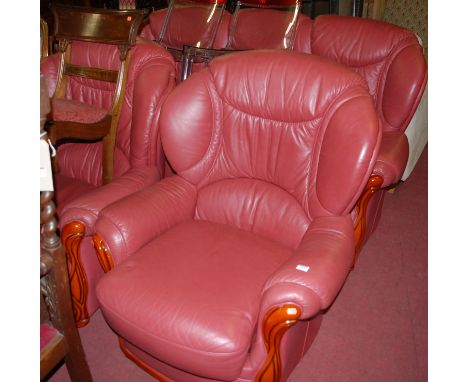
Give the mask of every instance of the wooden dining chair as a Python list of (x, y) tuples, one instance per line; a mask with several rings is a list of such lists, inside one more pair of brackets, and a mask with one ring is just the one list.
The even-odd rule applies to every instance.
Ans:
[[(54, 145), (59, 145), (67, 140), (90, 141), (103, 141), (102, 163), (104, 184), (109, 183), (113, 177), (114, 152), (116, 132), (122, 104), (124, 99), (127, 73), (131, 54), (130, 49), (135, 44), (138, 30), (145, 14), (145, 10), (129, 10), (123, 11), (103, 9), (82, 8), (70, 6), (55, 5), (51, 7), (55, 22), (54, 34), (59, 46), (60, 63), (55, 91), (52, 101), (52, 112), (50, 124), (48, 129), (49, 137)], [(109, 44), (118, 47), (120, 62), (118, 68), (104, 68), (88, 66), (83, 63), (73, 62), (73, 43), (86, 42), (96, 43), (96, 49), (101, 44)], [(72, 78), (89, 79), (113, 84), (113, 94), (110, 108), (104, 108), (102, 99), (98, 100), (92, 104), (84, 102), (80, 99), (80, 95), (73, 95), (69, 87)]]

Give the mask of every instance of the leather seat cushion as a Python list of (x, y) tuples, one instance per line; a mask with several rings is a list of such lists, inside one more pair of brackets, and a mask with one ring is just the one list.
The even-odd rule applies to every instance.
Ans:
[(248, 232), (226, 225), (196, 220), (192, 220), (178, 225), (158, 237), (104, 276), (97, 285), (97, 295), (103, 312), (108, 322), (119, 335), (159, 360), (197, 375), (212, 379), (233, 380), (238, 377), (245, 362), (258, 319), (261, 291), (266, 280), (291, 254), (291, 250), (282, 245)]
[(98, 121), (105, 117), (107, 113), (107, 110), (85, 103), (73, 100), (59, 99), (52, 99), (52, 119), (58, 121), (70, 121), (82, 123), (93, 123)]

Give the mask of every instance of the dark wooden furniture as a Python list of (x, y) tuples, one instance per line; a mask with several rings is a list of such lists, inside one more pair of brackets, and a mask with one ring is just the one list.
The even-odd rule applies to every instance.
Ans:
[[(146, 12), (142, 10), (120, 11), (55, 5), (50, 8), (54, 14), (55, 24), (54, 34), (59, 44), (60, 64), (56, 88), (53, 99), (53, 108), (59, 109), (54, 100), (62, 100), (66, 98), (68, 79), (73, 76), (115, 83), (115, 88), (110, 109), (104, 114), (94, 113), (99, 116), (86, 121), (86, 114), (89, 110), (89, 105), (83, 109), (83, 113), (78, 113), (83, 120), (57, 120), (54, 116), (57, 110), (53, 109), (53, 119), (48, 130), (50, 139), (55, 146), (67, 139), (73, 139), (85, 141), (103, 141), (102, 165), (103, 169), (103, 184), (108, 183), (112, 180), (114, 156), (115, 138), (121, 107), (124, 97), (127, 73), (130, 57), (130, 49), (135, 43), (139, 26)], [(75, 65), (71, 63), (72, 41), (82, 41), (116, 45), (120, 53), (120, 62), (118, 70), (113, 70)], [(76, 108), (76, 104), (62, 102), (60, 108), (64, 108), (71, 107)], [(89, 113), (93, 115), (93, 110)]]
[(40, 56), (41, 60), (49, 55), (49, 41), (48, 26), (45, 20), (41, 18), (40, 19)]
[[(41, 339), (40, 362), (40, 376), (41, 380), (45, 377), (64, 359), (71, 379), (75, 382), (84, 382), (93, 381), (85, 357), (78, 331), (75, 325), (73, 316), (65, 251), (57, 234), (57, 222), (55, 218), (55, 205), (53, 201), (53, 191), (41, 191), (40, 197), (41, 215), (40, 213), (41, 231), (40, 262), (40, 335)], [(44, 121), (49, 108), (47, 92), (41, 80), (41, 134)], [(47, 139), (45, 135), (41, 135), (41, 139)]]

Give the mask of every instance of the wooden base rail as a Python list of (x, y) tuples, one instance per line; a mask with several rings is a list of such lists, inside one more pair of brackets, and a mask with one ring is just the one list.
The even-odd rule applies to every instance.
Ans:
[(125, 345), (125, 341), (122, 337), (118, 337), (119, 339), (119, 345), (121, 349), (125, 356), (146, 372), (156, 379), (161, 382), (174, 382), (158, 371), (144, 362), (131, 352)]
[(85, 226), (80, 222), (74, 221), (64, 226), (62, 230), (61, 237), (62, 242), (65, 247), (68, 256), (70, 284), (75, 322), (78, 328), (86, 326), (89, 322), (90, 317), (87, 309), (88, 285), (87, 277), (82, 264), (80, 253), (80, 246), (85, 234)]
[(353, 264), (353, 268), (357, 258), (358, 254), (364, 242), (366, 231), (366, 218), (367, 208), (372, 195), (380, 189), (383, 183), (383, 178), (379, 175), (372, 175), (369, 179), (367, 184), (361, 196), (357, 202), (355, 207), (358, 215), (354, 224), (355, 252), (355, 256)]
[(280, 347), (283, 336), (288, 329), (296, 323), (302, 312), (298, 305), (292, 304), (286, 304), (281, 307), (274, 307), (269, 310), (266, 315), (263, 322), (263, 335), (264, 341), (267, 351), (267, 357), (263, 366), (255, 378), (255, 382), (281, 382), (281, 372), (282, 374)]
[(101, 266), (105, 273), (109, 272), (110, 270), (114, 268), (114, 262), (110, 250), (104, 240), (100, 236), (99, 234), (94, 234), (92, 238), (93, 243), (96, 253), (98, 259)]

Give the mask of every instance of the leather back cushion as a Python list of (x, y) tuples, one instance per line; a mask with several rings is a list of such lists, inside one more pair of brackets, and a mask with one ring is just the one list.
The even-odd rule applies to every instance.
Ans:
[[(199, 36), (206, 34), (206, 8), (199, 8), (197, 13), (197, 8), (188, 8), (186, 9), (176, 9), (176, 13), (172, 15), (165, 35), (162, 42), (171, 47), (182, 49), (184, 44), (193, 45), (199, 40)], [(141, 36), (152, 40), (157, 40), (164, 24), (167, 9), (161, 9), (150, 14), (149, 19), (149, 23), (142, 29)], [(227, 42), (228, 28), (231, 16), (227, 11), (224, 11), (215, 38), (213, 48), (224, 48)], [(212, 27), (215, 27), (214, 22)]]
[(161, 131), (164, 150), (171, 164), (178, 174), (197, 186), (199, 190), (197, 217), (230, 224), (264, 234), (294, 247), (300, 238), (293, 233), (304, 232), (312, 218), (316, 216), (345, 214), (349, 212), (363, 188), (374, 162), (381, 135), (377, 117), (363, 79), (345, 67), (313, 55), (275, 51), (252, 51), (226, 55), (211, 62), (208, 68), (194, 74), (171, 93), (163, 107), (161, 118)]
[(302, 20), (298, 28), (294, 49), (303, 52), (316, 54), (328, 58), (352, 68), (366, 79), (371, 94), (382, 122), (383, 131), (404, 131), (409, 123), (424, 91), (427, 80), (427, 65), (421, 47), (415, 34), (410, 31), (391, 24), (374, 20), (352, 17), (323, 15), (318, 17), (313, 21)]
[[(127, 80), (126, 89), (117, 131), (114, 165), (114, 176), (119, 176), (131, 167), (160, 165), (162, 174), (163, 159), (157, 123), (162, 102), (174, 85), (174, 63), (170, 54), (148, 41), (140, 40), (130, 51), (131, 57)], [(59, 149), (59, 163), (62, 174), (96, 186), (101, 184), (102, 172), (101, 159), (102, 143), (63, 144)], [(75, 77), (71, 77), (67, 89), (67, 98), (109, 109), (114, 91), (115, 85), (107, 82)], [(71, 60), (73, 64), (117, 70), (119, 63), (119, 51), (115, 46), (81, 42), (73, 42)], [(41, 64), (41, 70), (45, 75), (51, 93), (56, 83), (58, 56), (53, 55)]]
[[(290, 49), (294, 40), (294, 33), (290, 33), (290, 24), (295, 16), (293, 12), (274, 9), (250, 8), (238, 10), (237, 20), (236, 25), (232, 24), (236, 17), (232, 17), (231, 26), (231, 37), (230, 48), (236, 50), (259, 49)], [(289, 41), (285, 36), (290, 37)]]

